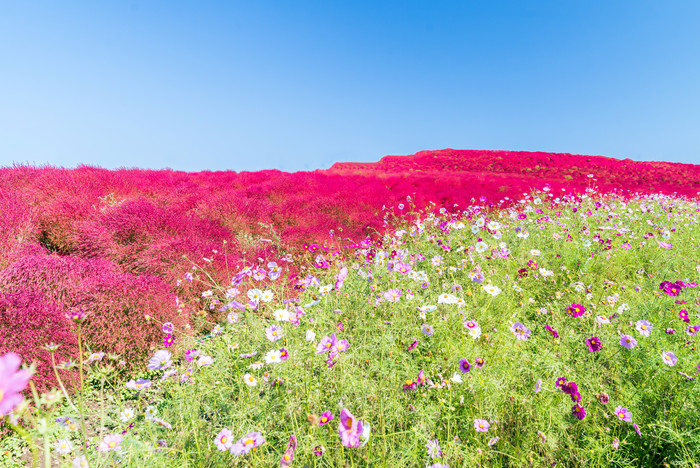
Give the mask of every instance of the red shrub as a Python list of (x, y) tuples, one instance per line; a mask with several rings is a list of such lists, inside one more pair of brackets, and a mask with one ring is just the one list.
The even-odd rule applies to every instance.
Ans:
[[(50, 353), (40, 347), (52, 342), (61, 346), (56, 353), (57, 365), (64, 360), (71, 359), (75, 360), (77, 356), (77, 343), (75, 337), (70, 330), (69, 324), (61, 307), (45, 299), (39, 292), (21, 290), (13, 293), (0, 293), (0, 355), (10, 351), (18, 353), (26, 364), (36, 363), (36, 373), (33, 380), (40, 391), (57, 386), (51, 364)], [(69, 387), (71, 379), (62, 377), (65, 385)]]

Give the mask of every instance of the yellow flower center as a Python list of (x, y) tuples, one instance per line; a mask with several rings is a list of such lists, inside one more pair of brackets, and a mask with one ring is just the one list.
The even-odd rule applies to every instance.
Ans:
[(624, 418), (625, 416), (626, 415), (622, 412), (618, 413), (618, 415), (620, 418)]
[(321, 418), (321, 422), (326, 423), (328, 420), (328, 418), (324, 416), (322, 417)]
[(252, 439), (248, 439), (244, 442), (244, 446), (245, 444), (246, 446), (250, 444), (253, 444), (254, 442), (254, 440)]
[(411, 385), (413, 382), (410, 380), (406, 380), (405, 383), (407, 385)]
[(479, 426), (479, 428), (484, 428), (484, 425), (480, 423)]
[(109, 448), (114, 448), (116, 446), (116, 442), (112, 441), (108, 444)]
[(227, 438), (226, 436), (222, 436), (221, 439), (221, 443), (224, 444), (227, 442)]
[(329, 348), (331, 347), (331, 343), (329, 342), (330, 343), (326, 343), (326, 347)]
[(273, 337), (274, 336), (277, 336), (277, 332), (275, 331), (276, 332), (272, 332)]
[(287, 454), (285, 454), (283, 458), (284, 458), (285, 461), (289, 461), (290, 460), (290, 456)]
[(641, 327), (644, 331), (645, 329), (646, 331), (647, 327), (646, 325), (642, 325)]

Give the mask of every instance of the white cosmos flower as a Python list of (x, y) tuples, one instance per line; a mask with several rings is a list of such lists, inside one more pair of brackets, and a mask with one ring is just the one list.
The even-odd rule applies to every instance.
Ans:
[(494, 285), (490, 284), (485, 284), (487, 285), (483, 285), (481, 289), (485, 292), (493, 296), (497, 296), (501, 291), (501, 289)]
[(313, 342), (314, 341), (316, 336), (315, 332), (311, 330), (307, 330), (306, 333), (306, 341), (311, 342)]
[(273, 292), (270, 290), (265, 290), (262, 294), (261, 296), (261, 300), (264, 302), (268, 303), (271, 302), (274, 296)]
[(452, 382), (457, 383), (463, 383), (462, 376), (458, 373), (456, 371), (450, 379)]
[(282, 358), (281, 354), (279, 350), (270, 350), (265, 356), (265, 361), (268, 363), (278, 363), (282, 362)]
[(251, 387), (253, 387), (257, 385), (257, 381), (254, 376), (253, 376), (250, 374), (246, 374), (243, 376), (245, 384)]
[(135, 411), (131, 408), (125, 408), (120, 414), (120, 420), (125, 423), (127, 422), (135, 416)]
[(458, 298), (455, 296), (451, 294), (447, 293), (442, 293), (438, 298), (438, 303), (441, 303), (454, 304), (458, 302)]
[(285, 309), (276, 309), (273, 314), (274, 318), (278, 321), (289, 321), (290, 315), (289, 311)]
[(154, 418), (157, 413), (157, 409), (156, 407), (151, 405), (146, 408), (145, 413), (145, 418), (150, 421)]
[(252, 289), (247, 292), (247, 294), (248, 298), (252, 301), (257, 302), (261, 301), (260, 300), (262, 295), (262, 291), (259, 289)]

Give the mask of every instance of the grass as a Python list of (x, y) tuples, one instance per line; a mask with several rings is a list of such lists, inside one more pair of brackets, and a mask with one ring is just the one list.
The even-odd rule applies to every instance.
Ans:
[[(296, 257), (294, 267), (301, 269), (295, 289), (284, 285), (288, 264), (280, 279), (258, 281), (242, 274), (236, 299), (245, 305), (249, 289), (271, 290), (274, 299), (237, 312), (237, 320), (204, 337), (176, 329), (172, 355), (174, 375), (161, 380), (164, 370), (148, 370), (126, 378), (107, 357), (87, 365), (83, 392), (73, 398), (85, 402), (90, 447), (84, 452), (92, 466), (279, 466), (292, 434), (298, 440), (292, 466), (427, 466), (437, 463), (458, 466), (698, 466), (700, 458), (700, 395), (697, 377), (700, 355), (689, 325), (699, 324), (698, 266), (700, 206), (697, 202), (660, 195), (626, 200), (598, 195), (590, 189), (583, 200), (542, 192), (525, 197), (511, 208), (488, 212), (475, 205), (460, 212), (408, 213), (391, 224), (404, 226), (375, 243), (344, 251), (345, 261), (324, 251), (327, 268), (312, 267), (325, 259)], [(3, 466), (19, 466), (29, 459), (20, 448), (68, 438), (74, 447), (71, 454), (53, 454), (53, 461), (69, 466), (79, 452), (81, 433), (54, 422), (58, 416), (81, 420), (65, 399), (53, 405), (34, 404), (18, 416), (29, 436), (7, 433), (0, 442)], [(266, 442), (240, 457), (217, 449), (216, 436), (227, 427), (234, 442), (258, 431)], [(358, 447), (343, 447), (338, 429), (342, 408), (370, 427), (369, 436), (353, 440)], [(231, 284), (212, 284), (202, 268), (196, 268), (193, 279), (207, 284), (213, 296), (202, 298), (199, 308), (220, 307), (232, 299), (224, 297)], [(315, 349), (324, 336), (335, 335), (350, 345), (329, 364)], [(581, 421), (572, 414), (575, 398), (554, 384), (561, 377), (576, 383), (586, 415)], [(95, 450), (106, 435), (125, 432), (119, 449), (105, 452)], [(284, 300), (289, 311), (303, 310), (299, 325), (274, 319)], [(125, 387), (125, 378), (151, 379), (151, 387), (138, 392)], [(289, 353), (285, 362), (266, 363), (266, 353), (283, 348)], [(662, 281), (685, 281), (673, 297), (658, 287)], [(265, 329), (280, 325), (282, 338), (271, 343)], [(620, 335), (631, 335), (638, 343), (632, 350), (620, 345)], [(342, 265), (349, 271), (341, 288), (332, 288)], [(326, 410), (335, 416), (327, 425), (312, 424)], [(650, 321), (652, 333), (646, 337), (636, 328), (642, 320)], [(582, 305), (587, 313), (577, 318), (568, 312), (573, 303)], [(518, 323), (531, 332), (526, 340), (511, 330)], [(632, 419), (624, 422), (616, 413), (616, 407), (627, 407)], [(585, 340), (598, 337), (602, 348), (592, 353)], [(678, 359), (673, 367), (663, 360), (661, 352), (672, 352)], [(119, 415), (127, 407), (137, 416), (123, 423)], [(476, 432), (477, 418), (489, 422), (488, 432)], [(156, 407), (156, 423), (143, 415), (148, 406)], [(405, 274), (389, 269), (409, 263), (413, 273)], [(469, 333), (466, 322), (477, 322), (482, 333)], [(201, 354), (190, 362), (183, 354), (193, 348)], [(462, 358), (471, 363), (469, 372), (459, 371)], [(258, 382), (253, 387), (243, 381), (247, 373)], [(396, 289), (401, 292), (398, 301), (387, 300)], [(204, 355), (212, 358), (211, 364), (197, 365)], [(680, 319), (680, 310), (688, 312), (690, 324)], [(544, 326), (557, 330), (557, 339)]]

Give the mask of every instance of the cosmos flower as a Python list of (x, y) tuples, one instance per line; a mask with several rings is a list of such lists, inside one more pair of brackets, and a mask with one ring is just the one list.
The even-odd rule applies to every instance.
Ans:
[(147, 368), (150, 370), (160, 370), (168, 368), (172, 365), (171, 354), (168, 350), (159, 350), (150, 358), (148, 364)]
[(554, 328), (549, 325), (545, 325), (545, 329), (555, 338), (559, 338), (559, 334), (558, 333)]
[(490, 427), (490, 423), (487, 421), (483, 419), (475, 419), (474, 421), (474, 425), (476, 432), (487, 432)]
[(459, 361), (459, 368), (462, 373), (466, 373), (470, 371), (471, 367), (470, 363), (469, 362), (466, 358), (464, 358)]
[(11, 352), (0, 357), (0, 418), (8, 414), (23, 401), (22, 392), (28, 384), (31, 377), (30, 371), (20, 369), (21, 360), (20, 356)]
[(421, 328), (422, 333), (426, 336), (432, 336), (434, 333), (434, 328), (431, 326), (427, 324), (423, 324)]
[(118, 434), (107, 434), (103, 439), (98, 446), (98, 450), (104, 452), (121, 450), (121, 443), (123, 439), (122, 435)]
[(573, 317), (575, 318), (583, 316), (585, 312), (585, 308), (583, 305), (574, 303), (575, 304), (571, 304), (568, 309), (567, 307), (567, 313)]
[(618, 417), (621, 420), (627, 422), (632, 422), (632, 418), (631, 414), (627, 408), (625, 407), (619, 406), (615, 408), (615, 413)]
[(595, 336), (591, 336), (593, 337), (586, 339), (586, 344), (590, 352), (595, 352), (599, 351), (602, 347), (602, 344), (599, 338)]
[(297, 441), (296, 437), (292, 433), (288, 442), (287, 448), (282, 456), (280, 460), (280, 468), (289, 467), (292, 463), (294, 458), (294, 454), (297, 446)]
[(282, 338), (283, 333), (281, 327), (276, 325), (272, 325), (266, 329), (265, 332), (266, 337), (269, 341), (274, 342)]
[(215, 439), (215, 443), (217, 447), (217, 450), (221, 451), (225, 451), (230, 449), (233, 443), (233, 437), (232, 432), (228, 429), (224, 427), (217, 435)]
[(464, 327), (469, 331), (469, 335), (474, 339), (478, 339), (481, 335), (481, 329), (479, 325), (476, 321), (470, 320), (463, 322)]
[(634, 348), (637, 344), (637, 342), (635, 338), (630, 335), (622, 335), (620, 339), (620, 345), (628, 349), (630, 349)]
[(581, 405), (577, 403), (572, 408), (572, 413), (577, 419), (582, 420), (584, 419), (586, 415), (585, 408)]
[(664, 363), (672, 367), (676, 364), (678, 359), (674, 353), (670, 351), (663, 351), (661, 354), (662, 360)]
[(343, 446), (348, 447), (360, 447), (360, 442), (359, 437), (363, 430), (363, 423), (355, 418), (346, 408), (342, 408), (340, 415), (340, 423), (338, 427), (338, 431)]
[(517, 339), (525, 341), (530, 337), (531, 331), (523, 323), (517, 322), (512, 325), (510, 329)]
[(265, 440), (259, 432), (251, 432), (242, 438), (230, 447), (230, 452), (234, 455), (238, 456), (249, 453), (253, 449), (265, 443)]
[(640, 320), (636, 322), (636, 326), (635, 327), (642, 336), (649, 337), (653, 328), (651, 324), (648, 320)]
[(441, 457), (442, 456), (442, 452), (437, 439), (432, 439), (434, 440), (429, 440), (426, 444), (427, 454), (433, 459), (437, 457)]

